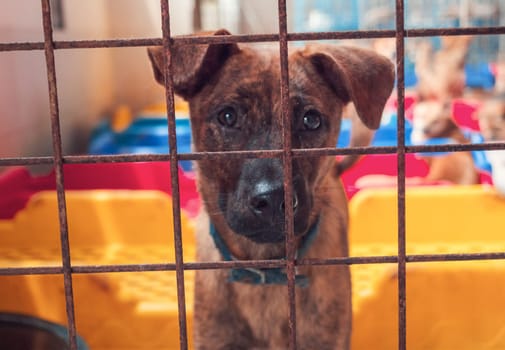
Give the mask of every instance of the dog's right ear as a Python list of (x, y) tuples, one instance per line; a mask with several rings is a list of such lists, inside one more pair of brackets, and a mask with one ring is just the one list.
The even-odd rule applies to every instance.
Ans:
[(301, 55), (308, 58), (335, 93), (344, 103), (353, 102), (359, 117), (365, 126), (371, 129), (377, 129), (380, 125), (381, 116), (386, 102), (390, 95), (394, 86), (395, 74), (395, 67), (389, 59), (370, 50), (354, 47), (318, 44), (307, 45)]
[[(183, 44), (176, 41), (172, 47), (172, 79), (175, 93), (186, 99), (190, 98), (195, 95), (212, 76), (221, 68), (228, 58), (240, 50), (236, 44)], [(163, 47), (159, 46), (148, 48), (148, 53), (152, 66), (155, 78), (158, 83), (164, 85), (165, 81), (164, 76), (166, 60)], [(199, 35), (231, 35), (227, 30), (223, 29), (213, 32), (200, 33)]]

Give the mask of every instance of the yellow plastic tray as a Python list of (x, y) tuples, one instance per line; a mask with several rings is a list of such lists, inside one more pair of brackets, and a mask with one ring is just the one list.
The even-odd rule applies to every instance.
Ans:
[[(505, 282), (505, 261), (501, 260), (486, 261), (407, 263), (407, 349), (451, 350), (505, 349)], [(408, 188), (406, 195), (406, 222), (407, 254), (485, 253), (505, 251), (505, 201), (491, 187), (472, 186), (468, 187), (426, 187)], [(393, 264), (352, 265), (354, 326), (353, 339), (353, 349), (396, 349), (398, 345), (398, 289), (397, 266)], [(350, 202), (350, 240), (352, 256), (397, 255), (397, 189), (377, 189), (359, 192)]]
[[(423, 263), (409, 263), (407, 278), (407, 335), (408, 349), (505, 349), (505, 261), (488, 261)], [(77, 329), (93, 350), (108, 349), (179, 349), (175, 272), (143, 272), (138, 273), (78, 274), (73, 276)], [(163, 193), (154, 191), (67, 191), (67, 199), (72, 265), (174, 262), (171, 199)], [(407, 254), (505, 252), (505, 202), (489, 187), (426, 187), (409, 189), (407, 193)], [(397, 273), (395, 264), (352, 265), (354, 322), (353, 329), (353, 349), (397, 349), (398, 330), (397, 317), (398, 312)], [(33, 197), (28, 206), (12, 220), (0, 222), (0, 267), (61, 265), (56, 197), (53, 192), (42, 192)], [(397, 218), (396, 190), (375, 190), (358, 193), (350, 203), (350, 239), (352, 256), (397, 255)], [(0, 310), (27, 313), (61, 323), (66, 323), (62, 276), (0, 276)], [(193, 224), (183, 215), (182, 219), (185, 262), (194, 260)], [(187, 271), (185, 280), (189, 335), (191, 342), (193, 272)]]
[[(175, 272), (142, 272), (136, 273), (73, 274), (76, 322), (78, 331), (93, 350), (108, 349), (177, 349), (179, 342)], [(169, 195), (156, 191), (66, 191), (71, 255), (73, 265), (175, 263), (173, 236), (172, 204)], [(27, 207), (12, 220), (0, 221), (0, 267), (47, 266), (61, 266), (61, 254), (56, 193), (52, 192), (40, 192), (31, 199)], [(62, 276), (55, 275), (0, 276), (0, 311), (20, 312), (38, 316), (55, 322), (66, 324), (66, 316)], [(193, 223), (182, 213), (182, 226), (185, 261), (193, 261), (194, 254)], [(189, 329), (192, 322), (192, 310), (193, 272), (187, 271), (185, 284)]]

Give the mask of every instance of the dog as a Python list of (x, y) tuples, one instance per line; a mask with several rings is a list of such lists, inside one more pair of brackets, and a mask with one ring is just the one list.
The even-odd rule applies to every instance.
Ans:
[[(485, 101), (482, 106), (478, 109), (477, 114), (480, 129), (485, 141), (490, 142), (501, 142), (505, 141), (505, 92), (494, 96)], [(492, 173), (493, 183), (498, 192), (503, 196), (505, 196), (505, 150), (499, 150), (497, 151), (486, 151), (486, 155), (492, 167)]]
[(465, 89), (465, 74), (464, 67), (469, 48), (472, 40), (472, 36), (445, 36), (441, 38), (441, 48), (434, 53), (431, 44), (425, 41), (418, 44), (415, 57), (415, 69), (418, 80), (417, 88), (418, 101), (436, 99), (443, 101), (463, 96)]
[[(201, 152), (282, 149), (279, 53), (237, 44), (184, 45), (174, 41), (171, 52), (172, 81), (175, 92), (189, 102), (194, 151)], [(280, 158), (229, 158), (200, 159), (196, 164), (198, 190), (204, 203), (197, 232), (197, 261), (285, 259), (285, 249), (283, 165)], [(370, 128), (378, 128), (382, 111), (394, 85), (394, 67), (388, 60), (370, 51), (356, 48), (314, 44), (289, 53), (289, 98), (292, 148), (316, 148), (335, 147), (339, 133), (342, 109), (348, 102), (353, 102), (363, 123)], [(255, 269), (243, 269), (195, 271), (194, 344), (196, 349), (288, 349), (288, 303), (285, 271), (281, 269)], [(298, 259), (344, 257), (348, 255), (347, 227), (348, 223), (347, 203), (341, 182), (335, 170), (337, 166), (335, 157), (295, 157), (292, 164), (294, 229)], [(350, 271), (347, 265), (328, 266), (296, 266), (296, 323), (298, 349), (349, 349), (352, 317)], [(164, 85), (165, 58), (162, 47), (150, 47), (148, 51), (156, 80)], [(230, 35), (225, 29), (199, 35)]]
[[(468, 144), (470, 142), (452, 118), (452, 111), (451, 104), (447, 102), (443, 103), (439, 101), (433, 100), (419, 102), (414, 106), (413, 115), (413, 126), (411, 136), (412, 143), (417, 144), (425, 144), (434, 139), (449, 139), (446, 143)], [(422, 156), (427, 162), (429, 166), (429, 171), (425, 179), (430, 182), (437, 181), (448, 181), (452, 183), (466, 185), (479, 183), (479, 175), (470, 152), (451, 152), (447, 154), (439, 154), (432, 156)]]
[(486, 100), (478, 110), (477, 115), (480, 129), (484, 139), (489, 142), (500, 141), (505, 141), (505, 93), (502, 93)]

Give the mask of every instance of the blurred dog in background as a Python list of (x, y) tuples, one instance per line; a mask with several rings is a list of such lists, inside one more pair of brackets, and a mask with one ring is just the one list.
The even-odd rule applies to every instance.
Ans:
[[(411, 139), (414, 144), (427, 144), (436, 139), (447, 139), (445, 143), (452, 143), (465, 144), (470, 142), (465, 136), (452, 117), (452, 109), (450, 103), (443, 103), (439, 101), (433, 100), (431, 101), (423, 101), (416, 104), (413, 113), (413, 130), (411, 135)], [(433, 156), (421, 156), (427, 161), (430, 168), (425, 180), (432, 181), (449, 181), (455, 184), (478, 184), (479, 178), (472, 156), (470, 152), (451, 152), (449, 153), (434, 154)]]
[[(413, 128), (411, 139), (414, 144), (426, 144), (432, 143), (438, 139), (446, 139), (441, 143), (452, 143), (465, 144), (470, 142), (456, 123), (452, 116), (452, 102), (454, 98), (462, 97), (465, 91), (465, 74), (464, 67), (470, 44), (472, 40), (472, 36), (447, 36), (441, 38), (441, 47), (438, 51), (434, 52), (431, 44), (426, 41), (421, 42), (416, 49), (416, 73), (418, 78), (417, 93), (417, 102), (413, 110)], [(470, 152), (452, 152), (421, 156), (427, 161), (430, 168), (426, 181), (447, 181), (457, 184), (476, 184), (480, 180)]]
[(484, 103), (477, 113), (480, 128), (483, 136), (486, 141), (505, 141), (505, 93), (502, 94), (491, 98), (484, 102)]
[(472, 40), (472, 36), (447, 36), (441, 38), (441, 48), (434, 53), (431, 43), (423, 41), (417, 45), (415, 58), (416, 68), (416, 73), (418, 80), (417, 93), (419, 101), (434, 99), (441, 101), (448, 101), (463, 95), (465, 88), (465, 74), (464, 67), (469, 48)]
[[(487, 100), (478, 111), (477, 113), (480, 129), (485, 141), (490, 142), (496, 142), (505, 141), (505, 93), (502, 93)], [(486, 151), (486, 155), (492, 167), (492, 172), (493, 182), (498, 191), (503, 195), (505, 195), (505, 151), (501, 150), (495, 151)]]

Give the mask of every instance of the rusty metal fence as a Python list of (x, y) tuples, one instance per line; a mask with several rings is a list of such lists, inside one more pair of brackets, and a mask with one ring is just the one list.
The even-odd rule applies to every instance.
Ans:
[[(505, 259), (505, 252), (454, 254), (406, 255), (405, 157), (407, 153), (428, 152), (456, 152), (476, 150), (505, 150), (505, 142), (475, 144), (424, 146), (407, 146), (405, 142), (404, 90), (404, 44), (406, 38), (448, 35), (505, 35), (505, 27), (454, 28), (440, 29), (406, 29), (404, 23), (404, 0), (396, 0), (395, 10), (396, 30), (384, 30), (290, 33), (287, 28), (287, 0), (278, 0), (278, 16), (279, 32), (275, 34), (262, 34), (219, 36), (184, 36), (172, 37), (170, 29), (170, 12), (167, 0), (160, 0), (163, 38), (67, 41), (54, 41), (52, 30), (50, 0), (42, 0), (44, 42), (32, 42), (0, 43), (0, 52), (13, 51), (43, 50), (45, 55), (49, 93), (53, 156), (0, 158), (0, 166), (49, 164), (54, 166), (56, 175), (56, 188), (58, 203), (62, 266), (12, 267), (0, 268), (0, 276), (15, 275), (44, 275), (52, 274), (63, 275), (70, 349), (77, 350), (77, 341), (72, 280), (74, 274), (120, 272), (176, 271), (177, 284), (180, 349), (188, 349), (188, 341), (184, 281), (184, 270), (223, 269), (253, 267), (272, 268), (281, 267), (286, 268), (288, 279), (287, 291), (289, 300), (289, 339), (290, 349), (296, 349), (295, 269), (297, 265), (372, 264), (395, 263), (398, 269), (398, 328), (399, 332), (398, 349), (405, 350), (407, 329), (406, 314), (406, 267), (408, 263), (425, 262)], [(181, 207), (179, 191), (178, 161), (208, 159), (226, 157), (261, 157), (282, 159), (284, 167), (285, 200), (292, 198), (291, 177), (292, 158), (299, 157), (349, 155), (349, 154), (396, 154), (398, 159), (397, 213), (398, 217), (398, 255), (296, 260), (295, 255), (292, 206), (286, 206), (286, 242), (287, 258), (283, 260), (267, 260), (191, 263), (183, 262), (183, 245), (181, 233)], [(290, 139), (288, 65), (287, 55), (288, 43), (292, 41), (359, 39), (365, 38), (396, 38), (398, 119), (397, 126), (398, 143), (396, 147), (371, 147), (307, 149), (291, 149)], [(177, 153), (173, 88), (171, 78), (171, 48), (174, 42), (189, 44), (220, 43), (279, 42), (281, 73), (281, 98), (283, 129), (283, 150)], [(58, 90), (54, 51), (81, 48), (140, 47), (163, 44), (167, 59), (166, 72), (166, 101), (168, 109), (169, 154), (74, 156), (64, 156), (62, 150)], [(67, 217), (63, 163), (136, 162), (141, 161), (170, 161), (170, 175), (173, 191), (173, 214), (176, 263), (162, 264), (88, 265), (84, 266), (72, 265)]]

